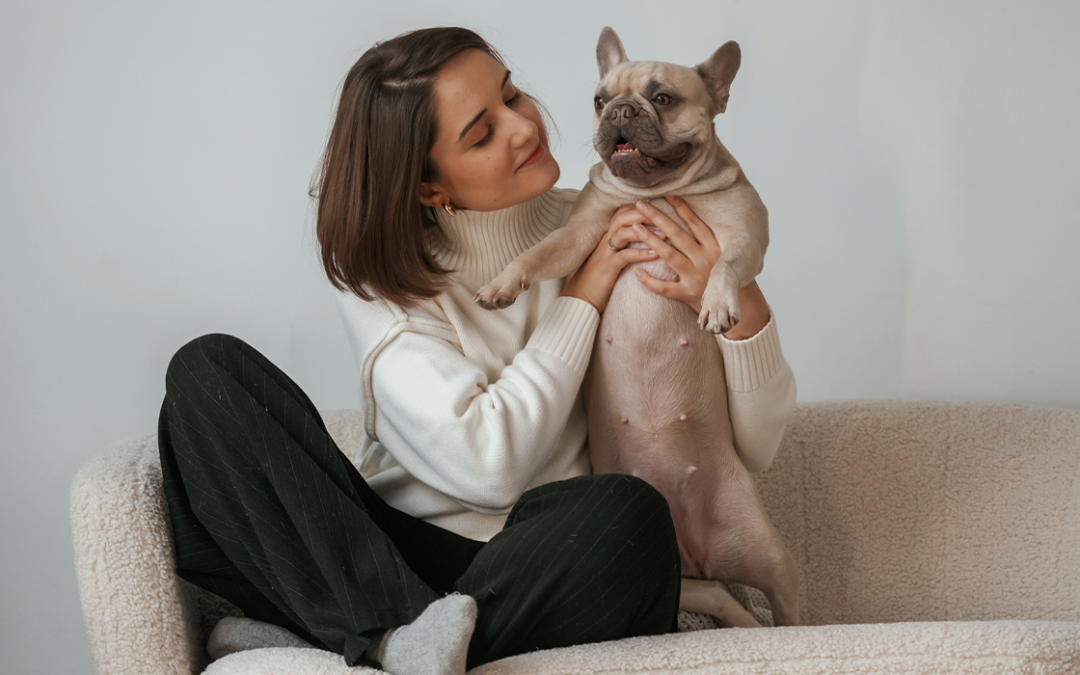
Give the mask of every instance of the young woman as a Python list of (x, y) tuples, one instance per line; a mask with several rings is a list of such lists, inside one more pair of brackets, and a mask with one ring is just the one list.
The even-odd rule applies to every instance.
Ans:
[[(652, 487), (630, 476), (590, 476), (584, 408), (579, 391), (600, 316), (618, 274), (627, 264), (661, 257), (680, 273), (676, 283), (638, 276), (651, 290), (695, 306), (719, 252), (715, 240), (698, 241), (647, 204), (621, 208), (594, 254), (571, 279), (536, 283), (508, 309), (488, 313), (473, 303), (473, 294), (509, 261), (565, 222), (577, 192), (554, 189), (559, 174), (540, 114), (490, 46), (465, 28), (434, 28), (410, 33), (374, 46), (359, 59), (346, 78), (317, 189), (317, 230), (326, 272), (337, 289), (357, 359), (367, 446), (358, 470), (334, 445), (314, 406), (292, 381), (251, 347), (230, 336), (208, 335), (183, 346), (170, 364), (159, 432), (162, 466), (180, 576), (236, 603), (248, 617), (286, 629), (308, 643), (344, 654), (347, 664), (376, 664), (393, 673), (450, 673), (520, 652), (674, 630), (679, 599), (679, 556), (667, 503)], [(726, 356), (747, 365), (729, 386), (737, 446), (749, 466), (768, 466), (794, 399), (794, 380), (782, 357), (768, 307), (755, 284), (740, 295), (744, 319), (720, 344)], [(681, 201), (674, 201), (683, 220), (699, 222)], [(655, 250), (626, 247), (633, 240), (649, 242)]]

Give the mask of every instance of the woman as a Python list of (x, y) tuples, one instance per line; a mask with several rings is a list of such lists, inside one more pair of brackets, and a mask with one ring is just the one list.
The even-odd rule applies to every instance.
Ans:
[[(674, 630), (680, 583), (677, 543), (666, 503), (656, 490), (631, 476), (589, 476), (584, 409), (578, 394), (597, 325), (617, 275), (626, 264), (662, 257), (681, 274), (678, 283), (642, 282), (666, 296), (696, 303), (719, 252), (715, 241), (698, 243), (646, 204), (620, 210), (600, 246), (573, 277), (534, 284), (507, 310), (485, 313), (471, 299), (476, 290), (515, 256), (564, 223), (577, 193), (552, 189), (559, 175), (537, 106), (517, 89), (497, 54), (480, 37), (465, 29), (439, 28), (410, 33), (374, 46), (353, 66), (345, 82), (318, 184), (318, 234), (327, 275), (342, 292), (341, 306), (357, 357), (368, 446), (358, 472), (331, 441), (314, 406), (291, 380), (248, 345), (228, 336), (205, 336), (183, 347), (170, 364), (159, 432), (164, 479), (181, 576), (234, 602), (251, 618), (287, 629), (309, 643), (344, 654), (347, 664), (376, 664), (393, 673), (450, 673), (524, 651)], [(732, 332), (751, 337), (739, 358), (768, 361), (755, 391), (732, 393), (732, 413), (759, 420), (739, 448), (757, 464), (769, 464), (791, 405), (785, 395), (759, 393), (785, 389), (789, 377), (763, 297), (754, 284), (741, 295), (745, 319)], [(648, 241), (663, 252), (625, 247), (632, 240)], [(659, 236), (679, 237), (680, 251), (659, 243)], [(667, 235), (644, 231), (644, 221)], [(681, 202), (679, 215), (695, 218)]]

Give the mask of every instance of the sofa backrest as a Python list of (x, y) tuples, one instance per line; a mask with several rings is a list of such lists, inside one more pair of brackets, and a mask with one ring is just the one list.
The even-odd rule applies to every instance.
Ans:
[(1080, 620), (1080, 412), (1011, 405), (878, 401), (846, 401), (798, 405), (773, 467), (756, 477), (767, 509), (799, 566), (802, 580), (803, 620), (808, 624), (1007, 619)]

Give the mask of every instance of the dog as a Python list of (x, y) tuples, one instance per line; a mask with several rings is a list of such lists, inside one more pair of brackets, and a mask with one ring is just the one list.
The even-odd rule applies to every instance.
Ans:
[(645, 199), (679, 223), (664, 195), (679, 195), (716, 235), (723, 253), (711, 272), (698, 316), (685, 304), (652, 293), (634, 278), (630, 268), (641, 267), (657, 278), (672, 279), (675, 273), (661, 260), (627, 266), (616, 283), (598, 329), (588, 380), (589, 452), (595, 473), (629, 473), (647, 480), (667, 498), (675, 525), (683, 568), (681, 609), (713, 615), (725, 625), (760, 625), (731, 596), (719, 581), (742, 583), (764, 591), (778, 626), (799, 623), (798, 571), (768, 518), (751, 478), (733, 447), (723, 363), (714, 333), (728, 332), (740, 319), (738, 291), (761, 271), (768, 242), (767, 209), (739, 166), (716, 135), (713, 118), (726, 110), (731, 83), (740, 66), (741, 52), (736, 42), (728, 42), (695, 68), (661, 62), (629, 60), (615, 31), (605, 26), (596, 47), (600, 78), (595, 95), (594, 146), (603, 160), (594, 166), (566, 224), (517, 259), (477, 293), (476, 302), (489, 309), (506, 307), (533, 281), (565, 276), (580, 266), (600, 242), (617, 207)]

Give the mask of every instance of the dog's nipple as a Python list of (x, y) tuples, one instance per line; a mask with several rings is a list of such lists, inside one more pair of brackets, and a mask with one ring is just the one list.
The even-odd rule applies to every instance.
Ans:
[(624, 416), (622, 416), (620, 421), (622, 422), (620, 423), (627, 424), (628, 422), (628, 417)]
[(687, 415), (684, 413), (685, 414), (681, 414), (679, 418), (680, 421), (686, 421), (687, 419)]
[(688, 474), (692, 474), (696, 472), (697, 471), (697, 467), (692, 465), (688, 468)]
[(611, 344), (613, 339), (611, 336), (607, 336), (606, 338), (605, 336), (605, 341), (610, 344), (610, 342)]
[(688, 339), (684, 338), (680, 341), (680, 345), (683, 346), (687, 346), (689, 343)]

